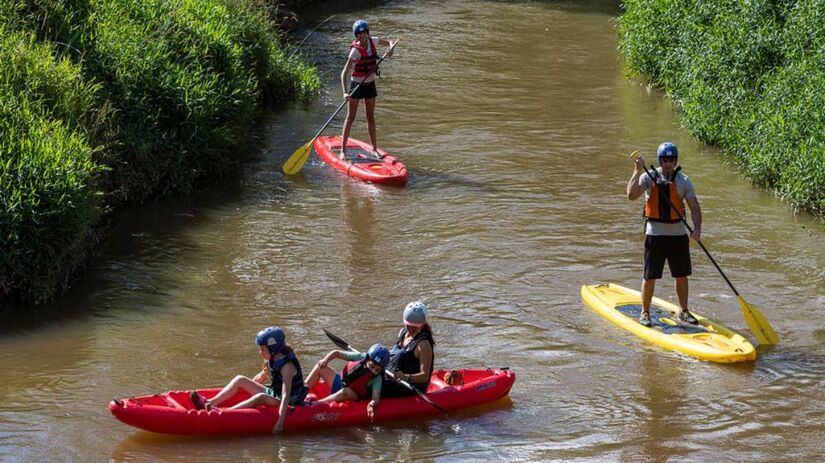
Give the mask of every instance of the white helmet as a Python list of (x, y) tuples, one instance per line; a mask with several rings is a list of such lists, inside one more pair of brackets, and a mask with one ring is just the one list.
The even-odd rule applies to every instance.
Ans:
[(408, 303), (403, 314), (403, 322), (408, 325), (419, 327), (423, 326), (426, 322), (426, 318), (428, 307), (423, 301), (418, 300)]

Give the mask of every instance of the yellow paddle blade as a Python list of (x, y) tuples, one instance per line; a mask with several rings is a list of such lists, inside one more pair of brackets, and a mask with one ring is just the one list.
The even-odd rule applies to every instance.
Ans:
[(286, 161), (283, 166), (283, 172), (288, 175), (292, 175), (300, 171), (308, 159), (315, 139), (313, 139), (308, 142), (297, 149)]
[(753, 306), (747, 303), (740, 294), (738, 299), (743, 311), (744, 317), (750, 329), (759, 343), (765, 345), (774, 345), (778, 343), (779, 339), (778, 335), (762, 313)]

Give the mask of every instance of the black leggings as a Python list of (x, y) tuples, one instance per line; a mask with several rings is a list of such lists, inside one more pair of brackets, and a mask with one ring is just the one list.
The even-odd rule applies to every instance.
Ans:
[[(399, 382), (393, 379), (385, 379), (382, 385), (381, 396), (383, 398), (405, 397), (406, 396), (415, 395), (416, 393), (403, 385)], [(420, 392), (425, 393), (428, 387), (428, 383), (411, 383), (412, 386)]]

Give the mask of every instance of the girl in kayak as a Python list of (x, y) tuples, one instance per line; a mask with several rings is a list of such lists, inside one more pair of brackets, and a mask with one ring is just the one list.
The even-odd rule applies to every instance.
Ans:
[[(350, 45), (350, 49), (347, 60), (341, 74), (341, 84), (344, 98), (348, 101), (347, 114), (343, 127), (340, 159), (346, 160), (346, 147), (352, 125), (356, 116), (360, 99), (364, 99), (369, 134), (373, 155), (379, 158), (384, 157), (377, 151), (376, 128), (374, 116), (375, 100), (377, 96), (375, 81), (378, 60), (377, 45), (393, 47), (398, 40), (389, 41), (370, 36), (368, 24), (365, 20), (358, 20), (353, 25), (353, 33), (355, 38)], [(391, 57), (392, 50), (388, 53)]]
[[(319, 360), (307, 378), (306, 388), (311, 389), (322, 378), (326, 384), (330, 386), (330, 395), (318, 401), (323, 403), (334, 402), (355, 401), (370, 398), (371, 400), (367, 406), (367, 415), (373, 420), (375, 410), (380, 402), (384, 371), (390, 361), (390, 352), (383, 344), (374, 344), (366, 354), (358, 352), (349, 352), (334, 350), (328, 353), (323, 359)], [(328, 366), (329, 362), (336, 359), (343, 359), (349, 362), (339, 374)]]
[[(219, 407), (222, 402), (234, 396), (241, 389), (253, 396), (227, 409), (255, 408), (260, 405), (273, 406), (280, 405), (278, 421), (274, 429), (275, 432), (281, 432), (287, 412), (287, 405), (302, 405), (307, 392), (304, 382), (300, 364), (292, 348), (286, 344), (284, 331), (278, 327), (269, 327), (258, 332), (255, 338), (264, 361), (263, 370), (253, 378), (238, 375), (210, 400), (205, 399), (194, 390), (190, 395), (195, 408), (208, 410)], [(268, 388), (264, 383), (268, 377), (272, 382)]]
[(404, 310), (403, 319), (405, 327), (401, 329), (397, 342), (390, 351), (391, 359), (388, 369), (395, 380), (387, 380), (383, 386), (382, 397), (399, 397), (417, 394), (403, 383), (405, 383), (422, 393), (426, 393), (433, 369), (434, 359), (434, 340), (432, 331), (426, 319), (427, 305), (421, 301), (415, 301), (408, 304)]

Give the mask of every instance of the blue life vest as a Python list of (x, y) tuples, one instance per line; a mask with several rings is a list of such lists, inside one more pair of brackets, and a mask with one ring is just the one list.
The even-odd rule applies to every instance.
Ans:
[(271, 387), (276, 396), (280, 396), (283, 384), (283, 378), (281, 374), (281, 368), (289, 362), (293, 363), (296, 369), (296, 374), (292, 377), (291, 399), (300, 400), (306, 395), (301, 366), (294, 352), (290, 351), (282, 358), (276, 361), (271, 358), (268, 362), (270, 377), (272, 378)]

